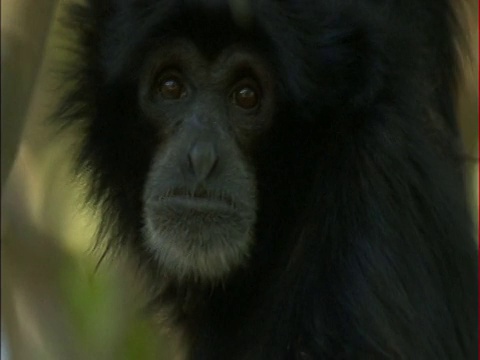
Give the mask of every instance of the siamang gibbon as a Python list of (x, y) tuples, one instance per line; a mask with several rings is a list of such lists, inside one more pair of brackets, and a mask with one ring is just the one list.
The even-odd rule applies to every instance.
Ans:
[(148, 278), (153, 311), (168, 310), (168, 321), (182, 332), (190, 360), (375, 359), (457, 360), (477, 358), (477, 247), (467, 203), (461, 145), (457, 126), (455, 103), (462, 33), (455, 0), (88, 0), (70, 7), (69, 24), (77, 36), (76, 59), (67, 80), (69, 88), (56, 117), (63, 126), (73, 125), (79, 129), (78, 170), (88, 176), (92, 202), (102, 210), (100, 234), (108, 249), (130, 254)]

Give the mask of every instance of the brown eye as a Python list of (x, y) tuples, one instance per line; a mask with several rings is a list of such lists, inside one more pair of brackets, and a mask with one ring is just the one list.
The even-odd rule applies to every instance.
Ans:
[(182, 98), (186, 95), (186, 89), (182, 82), (177, 78), (171, 77), (173, 78), (168, 78), (161, 81), (158, 87), (158, 91), (164, 99), (175, 100)]
[(234, 92), (233, 97), (233, 102), (238, 106), (244, 109), (252, 109), (257, 106), (259, 101), (259, 97), (256, 90), (249, 86), (244, 86)]

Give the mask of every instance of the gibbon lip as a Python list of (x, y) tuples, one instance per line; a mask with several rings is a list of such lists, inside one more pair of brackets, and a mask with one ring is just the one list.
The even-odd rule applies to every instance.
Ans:
[(222, 211), (228, 210), (233, 211), (236, 207), (234, 202), (230, 197), (223, 195), (216, 195), (203, 190), (195, 191), (187, 191), (179, 189), (170, 191), (160, 197), (161, 202), (168, 206), (179, 208), (202, 209), (213, 211), (217, 210)]
[(171, 196), (163, 199), (164, 204), (170, 207), (201, 210), (210, 211), (232, 211), (233, 209), (227, 201), (216, 198), (201, 197), (189, 196)]

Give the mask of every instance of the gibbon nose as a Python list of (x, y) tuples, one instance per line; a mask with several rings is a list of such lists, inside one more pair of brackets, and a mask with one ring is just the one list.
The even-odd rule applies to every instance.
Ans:
[(190, 167), (193, 173), (198, 181), (203, 181), (207, 179), (212, 172), (216, 165), (218, 161), (218, 157), (217, 152), (213, 143), (203, 141), (199, 141), (193, 145), (189, 152), (188, 156)]

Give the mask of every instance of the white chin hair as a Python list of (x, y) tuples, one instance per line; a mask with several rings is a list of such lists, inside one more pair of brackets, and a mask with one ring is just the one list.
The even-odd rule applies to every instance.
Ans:
[(176, 278), (181, 281), (187, 281), (212, 282), (221, 281), (247, 261), (252, 241), (251, 231), (230, 233), (228, 237), (223, 234), (219, 234), (214, 231), (192, 232), (182, 229), (174, 229), (170, 230), (158, 229), (147, 221), (144, 233), (148, 245), (161, 267), (168, 275)]

